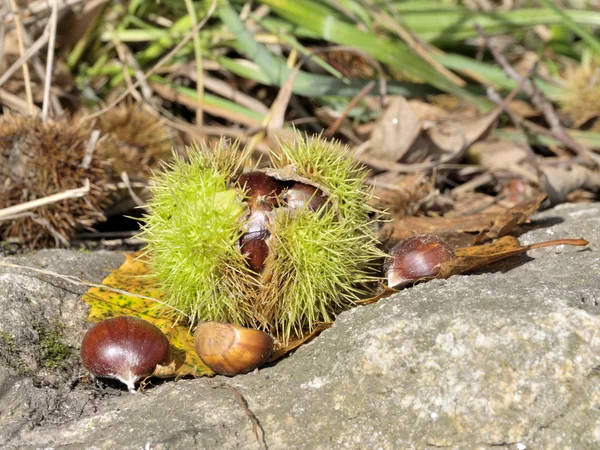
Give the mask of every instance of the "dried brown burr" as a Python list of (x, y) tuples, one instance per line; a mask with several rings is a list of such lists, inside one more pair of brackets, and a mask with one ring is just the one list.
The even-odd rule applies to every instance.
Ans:
[(107, 179), (104, 162), (94, 154), (86, 166), (85, 161), (90, 132), (75, 119), (61, 118), (44, 122), (38, 117), (25, 117), (6, 113), (0, 119), (0, 184), (3, 190), (0, 200), (0, 208), (5, 208), (84, 186), (89, 179), (90, 192), (78, 198), (71, 198), (43, 205), (7, 220), (0, 222), (0, 235), (2, 239), (15, 241), (28, 247), (67, 246), (77, 226), (89, 228), (96, 222), (104, 219), (102, 209), (108, 197), (104, 189)]

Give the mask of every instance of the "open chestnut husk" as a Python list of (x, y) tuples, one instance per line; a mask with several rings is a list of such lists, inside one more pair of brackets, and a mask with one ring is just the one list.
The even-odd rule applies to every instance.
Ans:
[(98, 322), (86, 332), (81, 345), (81, 359), (84, 366), (93, 376), (98, 377), (116, 379), (125, 384), (131, 393), (135, 393), (135, 384), (141, 379), (153, 374), (157, 365), (165, 363), (169, 359), (170, 349), (168, 339), (160, 329), (151, 323), (137, 317), (122, 316)]
[(237, 186), (245, 191), (247, 204), (250, 212), (247, 220), (243, 227), (245, 232), (240, 239), (240, 248), (242, 253), (246, 258), (249, 267), (256, 273), (261, 273), (265, 266), (265, 261), (269, 254), (269, 247), (267, 241), (271, 234), (267, 226), (269, 222), (269, 212), (279, 205), (281, 195), (285, 187), (280, 181), (260, 171), (252, 171), (240, 175), (236, 182)]
[(439, 237), (431, 235), (418, 235), (401, 240), (390, 250), (389, 254), (384, 263), (384, 273), (387, 279), (388, 287), (404, 287), (424, 278), (432, 278), (437, 276), (440, 272), (442, 264), (456, 259), (456, 254), (450, 245)]
[(268, 359), (273, 351), (274, 339), (268, 334), (262, 331), (220, 322), (203, 322), (198, 325), (195, 334), (195, 351), (206, 365), (217, 374), (231, 376), (247, 373), (264, 364)]

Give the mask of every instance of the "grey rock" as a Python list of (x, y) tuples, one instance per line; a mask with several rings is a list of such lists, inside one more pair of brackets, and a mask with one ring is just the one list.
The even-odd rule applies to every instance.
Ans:
[[(0, 442), (6, 442), (5, 448), (96, 448), (100, 449), (259, 448), (250, 417), (256, 417), (259, 440), (272, 449), (367, 448), (430, 448), (583, 449), (600, 448), (600, 204), (562, 205), (535, 216), (538, 228), (520, 237), (524, 245), (550, 239), (583, 237), (591, 242), (587, 248), (563, 246), (538, 249), (471, 274), (420, 284), (370, 306), (359, 307), (339, 315), (335, 325), (282, 361), (244, 376), (164, 382), (141, 394), (99, 395), (83, 383), (66, 390), (63, 385), (35, 387), (28, 376), (20, 376), (13, 372), (0, 376), (0, 396), (11, 405), (9, 412), (0, 404)], [(64, 410), (81, 408), (73, 416), (51, 414), (30, 424), (39, 398), (50, 399), (53, 392)], [(76, 295), (56, 285), (45, 296), (66, 310), (77, 310)], [(14, 272), (30, 279), (19, 287), (28, 293), (11, 301), (15, 309), (34, 296), (36, 277)], [(73, 252), (47, 252), (50, 269), (60, 271), (60, 260), (72, 258)], [(106, 260), (95, 263), (108, 255), (90, 255), (85, 264), (106, 267)], [(33, 336), (31, 326), (22, 335)], [(69, 326), (76, 329), (74, 313)], [(0, 297), (5, 301), (6, 291), (0, 289)], [(119, 259), (109, 261), (118, 267)]]

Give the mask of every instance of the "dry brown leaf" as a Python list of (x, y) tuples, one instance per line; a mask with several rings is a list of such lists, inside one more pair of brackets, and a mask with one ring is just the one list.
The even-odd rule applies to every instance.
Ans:
[(414, 173), (399, 177), (397, 174), (387, 172), (373, 178), (372, 185), (374, 189), (373, 194), (369, 201), (372, 206), (379, 210), (385, 211), (390, 215), (397, 218), (413, 214), (417, 210), (423, 199), (429, 196), (433, 191), (434, 187), (430, 179), (425, 173), (421, 172)]
[(541, 186), (543, 191), (547, 193), (552, 204), (557, 204), (565, 201), (570, 193), (578, 189), (583, 188), (587, 190), (596, 191), (600, 190), (600, 173), (591, 170), (583, 166), (577, 164), (573, 164), (565, 167), (551, 167), (553, 166), (542, 167)]
[(415, 99), (407, 101), (416, 117), (422, 121), (436, 122), (442, 120), (448, 119), (452, 117), (451, 113), (450, 113), (438, 106), (427, 103), (421, 100)]
[(491, 239), (506, 235), (512, 231), (518, 225), (529, 221), (530, 216), (538, 209), (542, 201), (547, 197), (546, 194), (538, 194), (506, 210), (503, 214), (499, 215), (489, 230), (485, 232), (482, 231), (475, 241), (475, 244)]
[(490, 112), (478, 117), (465, 119), (444, 121), (437, 124), (427, 130), (427, 134), (432, 141), (441, 151), (454, 154), (451, 160), (444, 159), (446, 163), (454, 161), (463, 155), (470, 146), (488, 132), (495, 123), (502, 109), (496, 108)]
[(456, 249), (455, 252), (457, 256), (456, 260), (451, 261), (442, 264), (440, 272), (435, 278), (449, 278), (450, 276), (462, 273), (483, 267), (497, 261), (516, 255), (521, 254), (533, 249), (550, 246), (563, 245), (584, 246), (588, 244), (588, 241), (581, 239), (564, 239), (549, 241), (523, 246), (519, 243), (518, 239), (512, 236), (505, 236), (492, 243), (482, 245)]
[[(488, 228), (499, 214), (478, 213), (470, 216), (456, 217), (452, 218), (448, 217), (407, 217), (387, 223), (382, 227), (381, 234), (381, 239), (390, 247), (402, 239), (416, 235), (425, 234), (433, 234), (449, 240), (448, 236), (456, 235), (456, 233), (475, 233)], [(469, 236), (470, 242), (473, 242), (473, 236)]]
[(380, 239), (390, 246), (405, 238), (421, 234), (432, 234), (453, 242), (474, 243), (472, 236), (468, 239), (460, 234), (467, 233), (481, 233), (476, 242), (500, 236), (510, 232), (518, 225), (529, 220), (530, 215), (535, 212), (545, 197), (545, 194), (540, 194), (499, 213), (484, 212), (460, 217), (407, 217), (395, 220), (384, 225), (381, 230)]
[(397, 161), (401, 159), (409, 150), (421, 132), (422, 126), (421, 122), (412, 110), (410, 105), (403, 96), (396, 96), (390, 103), (378, 120), (375, 127), (372, 132), (369, 145), (369, 149), (365, 151), (370, 157), (377, 158), (382, 160)]
[(469, 162), (480, 165), (484, 169), (503, 169), (508, 168), (514, 164), (519, 164), (526, 160), (529, 156), (528, 152), (524, 148), (519, 146), (515, 143), (510, 141), (484, 140), (473, 144), (469, 149), (467, 154)]

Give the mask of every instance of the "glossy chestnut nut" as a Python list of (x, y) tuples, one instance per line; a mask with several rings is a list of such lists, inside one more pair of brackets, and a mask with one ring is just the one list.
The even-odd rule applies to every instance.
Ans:
[(269, 248), (267, 241), (271, 234), (266, 225), (269, 223), (268, 212), (257, 210), (251, 210), (250, 215), (242, 227), (245, 232), (241, 237), (239, 242), (241, 252), (245, 257), (250, 268), (257, 273), (261, 273), (264, 268), (266, 259), (269, 254)]
[(198, 325), (195, 334), (195, 350), (204, 363), (217, 374), (232, 376), (247, 373), (264, 364), (272, 353), (274, 341), (270, 335), (262, 331), (219, 322), (203, 322)]
[(237, 181), (237, 185), (246, 192), (246, 200), (251, 210), (257, 210), (269, 211), (274, 207), (278, 207), (279, 195), (284, 191), (284, 184), (278, 180), (260, 171), (253, 171), (241, 174)]
[(270, 236), (270, 232), (266, 230), (261, 231), (256, 231), (244, 234), (240, 239), (240, 248), (247, 261), (249, 267), (255, 272), (260, 274), (264, 269), (266, 260), (269, 254), (269, 248), (267, 240)]
[(389, 287), (403, 287), (411, 284), (421, 279), (436, 277), (440, 272), (442, 264), (452, 260), (456, 259), (456, 254), (452, 248), (448, 243), (436, 236), (430, 235), (417, 235), (400, 241), (390, 250), (390, 254), (384, 263), (384, 271)]
[(313, 186), (299, 182), (294, 182), (292, 186), (284, 193), (284, 199), (288, 207), (292, 209), (306, 209), (310, 211), (318, 211), (327, 201), (327, 197), (323, 191)]
[(135, 393), (135, 383), (145, 377), (152, 375), (157, 365), (165, 363), (169, 356), (169, 343), (167, 338), (161, 330), (151, 323), (137, 317), (122, 316), (114, 318), (107, 319), (97, 323), (87, 331), (83, 339), (81, 349), (81, 359), (84, 366), (93, 376), (117, 379), (126, 385), (131, 393)]

